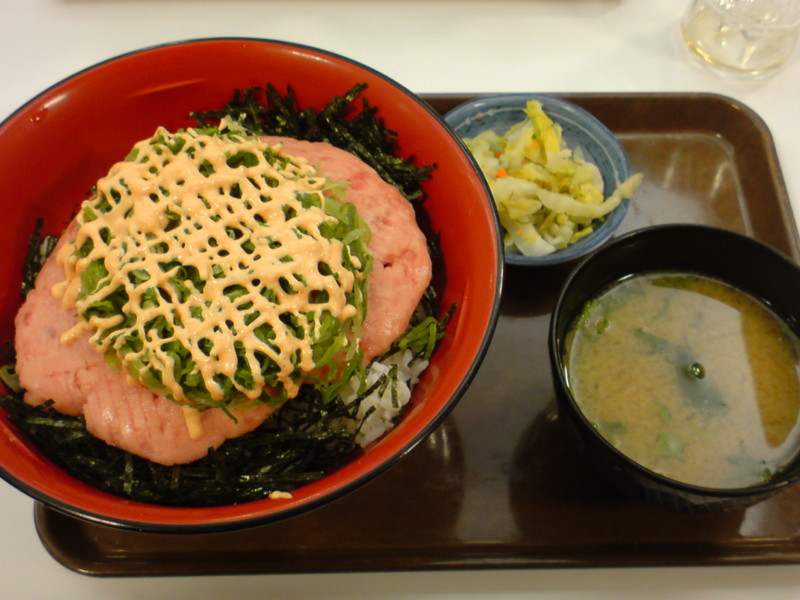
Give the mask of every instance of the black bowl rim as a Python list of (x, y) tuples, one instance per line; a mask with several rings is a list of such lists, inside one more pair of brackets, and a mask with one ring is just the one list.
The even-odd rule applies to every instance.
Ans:
[[(552, 367), (572, 415), (577, 418), (581, 428), (591, 432), (591, 436), (629, 469), (667, 489), (671, 489), (697, 497), (734, 500), (776, 493), (795, 484), (800, 478), (800, 464), (790, 473), (778, 472), (768, 482), (745, 487), (729, 488), (719, 488), (695, 485), (669, 478), (645, 467), (619, 450), (596, 430), (578, 406), (568, 387), (564, 374), (562, 340), (558, 339), (557, 328), (563, 304), (569, 293), (574, 280), (593, 264), (598, 256), (619, 246), (633, 243), (639, 238), (673, 234), (681, 232), (691, 232), (696, 234), (713, 235), (736, 244), (743, 244), (758, 250), (795, 271), (800, 279), (800, 266), (780, 251), (756, 239), (741, 233), (709, 225), (687, 224), (680, 223), (648, 226), (624, 234), (586, 258), (571, 271), (561, 289), (555, 303), (549, 327), (548, 348)], [(797, 453), (792, 461), (796, 461)]]
[[(59, 512), (88, 522), (125, 529), (158, 533), (205, 533), (230, 531), (275, 522), (308, 512), (342, 497), (367, 483), (386, 471), (429, 436), (449, 414), (469, 387), (487, 352), (499, 318), (504, 275), (504, 256), (502, 240), (502, 230), (494, 203), (489, 201), (497, 241), (495, 266), (497, 275), (493, 295), (493, 306), (479, 347), (462, 381), (434, 418), (399, 450), (385, 461), (362, 476), (320, 497), (314, 498), (301, 505), (273, 513), (231, 521), (189, 524), (166, 524), (113, 518), (54, 499), (14, 476), (0, 465), (0, 477), (33, 499)], [(476, 172), (480, 175), (480, 168), (463, 142), (441, 115), (415, 93), (392, 78), (360, 62), (342, 55), (310, 45), (269, 38), (238, 36), (212, 36), (185, 39), (149, 45), (103, 59), (62, 78), (38, 93), (0, 121), (1, 127), (38, 100), (63, 84), (89, 71), (126, 58), (165, 48), (220, 41), (242, 41), (277, 45), (321, 54), (357, 67), (383, 80), (411, 99), (432, 116), (455, 141)], [(480, 181), (488, 199), (491, 200), (491, 191), (481, 175)]]

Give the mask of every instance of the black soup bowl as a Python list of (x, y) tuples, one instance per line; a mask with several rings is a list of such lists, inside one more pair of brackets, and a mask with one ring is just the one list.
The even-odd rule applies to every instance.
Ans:
[[(800, 448), (795, 448), (781, 467), (770, 471), (761, 481), (736, 487), (723, 487), (678, 481), (641, 465), (609, 442), (592, 419), (588, 418), (576, 400), (568, 368), (569, 334), (574, 323), (583, 313), (588, 302), (613, 284), (643, 273), (677, 273), (694, 274), (722, 281), (766, 305), (796, 335), (800, 334), (800, 267), (781, 253), (745, 235), (707, 226), (682, 224), (649, 227), (629, 233), (593, 254), (574, 269), (563, 286), (552, 314), (548, 342), (552, 373), (560, 415), (589, 462), (622, 490), (660, 506), (684, 512), (704, 512), (743, 508), (764, 500), (786, 489), (800, 479)], [(615, 356), (614, 361), (626, 361), (626, 356)]]

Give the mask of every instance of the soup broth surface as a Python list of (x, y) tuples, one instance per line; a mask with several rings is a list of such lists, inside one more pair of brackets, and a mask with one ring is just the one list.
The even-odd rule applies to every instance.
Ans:
[(582, 411), (610, 443), (643, 466), (676, 480), (701, 486), (728, 488), (744, 487), (762, 483), (796, 454), (800, 440), (800, 374), (798, 337), (765, 305), (724, 282), (703, 276), (677, 273), (653, 273), (629, 277), (611, 286), (588, 303), (572, 327), (567, 340), (567, 381)]

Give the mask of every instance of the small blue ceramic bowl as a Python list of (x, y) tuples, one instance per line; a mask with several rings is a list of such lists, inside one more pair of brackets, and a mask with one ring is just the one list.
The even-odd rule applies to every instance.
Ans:
[[(626, 180), (632, 173), (629, 158), (621, 143), (608, 128), (590, 113), (578, 106), (554, 96), (539, 94), (504, 94), (479, 98), (459, 105), (445, 115), (445, 120), (461, 138), (471, 138), (487, 130), (493, 130), (500, 134), (504, 133), (513, 125), (527, 118), (524, 111), (527, 101), (534, 100), (541, 102), (544, 111), (553, 121), (561, 126), (564, 140), (570, 149), (581, 148), (585, 159), (598, 167), (604, 180), (604, 196), (609, 196), (616, 186)], [(518, 252), (506, 251), (504, 260), (508, 263), (529, 266), (549, 265), (572, 261), (592, 252), (611, 238), (621, 223), (628, 209), (629, 200), (625, 200), (598, 225), (593, 233), (566, 248), (541, 257), (527, 257)]]

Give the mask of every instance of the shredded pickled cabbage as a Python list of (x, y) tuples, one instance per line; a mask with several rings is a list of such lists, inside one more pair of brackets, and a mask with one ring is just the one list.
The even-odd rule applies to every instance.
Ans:
[(531, 100), (526, 105), (526, 119), (514, 125), (504, 134), (488, 131), (464, 140), (478, 163), (490, 186), (504, 231), (504, 242), (507, 251), (515, 251), (527, 256), (543, 256), (565, 248), (592, 233), (598, 224), (626, 198), (632, 197), (642, 178), (641, 174), (633, 175), (619, 185), (606, 197), (601, 173), (595, 165), (585, 160), (580, 148), (569, 149), (563, 139), (561, 127), (546, 115), (539, 101)]

